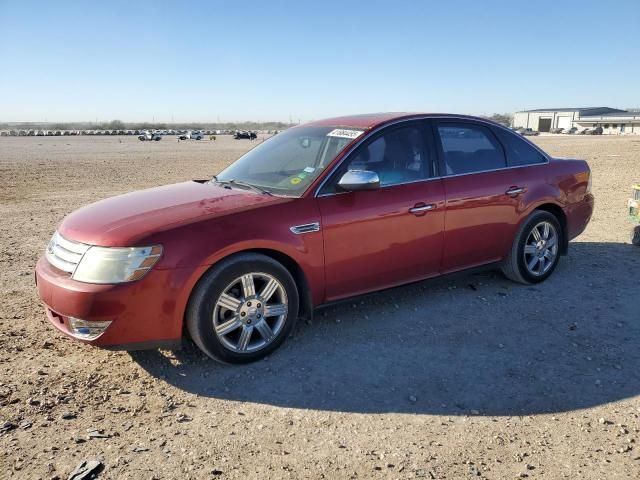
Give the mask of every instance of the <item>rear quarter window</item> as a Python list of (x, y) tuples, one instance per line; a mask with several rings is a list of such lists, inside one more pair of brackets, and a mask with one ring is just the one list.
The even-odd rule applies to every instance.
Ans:
[(536, 149), (520, 136), (496, 127), (494, 131), (504, 147), (507, 159), (508, 166), (522, 166), (540, 164), (546, 162), (546, 158)]

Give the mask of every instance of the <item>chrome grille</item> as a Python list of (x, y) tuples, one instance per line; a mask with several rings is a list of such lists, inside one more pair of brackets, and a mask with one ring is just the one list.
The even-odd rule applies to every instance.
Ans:
[(46, 258), (53, 266), (65, 272), (73, 273), (77, 265), (86, 251), (90, 248), (90, 245), (68, 240), (63, 237), (56, 231), (46, 249)]

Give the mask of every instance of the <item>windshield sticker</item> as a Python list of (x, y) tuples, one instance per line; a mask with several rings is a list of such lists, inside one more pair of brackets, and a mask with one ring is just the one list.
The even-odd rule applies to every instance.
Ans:
[(361, 135), (364, 132), (360, 130), (334, 129), (326, 135), (329, 137), (336, 137), (343, 138), (354, 139)]
[(304, 172), (308, 173), (312, 173), (316, 170), (315, 169), (314, 167), (306, 167), (304, 170)]
[(301, 183), (302, 179), (298, 177), (293, 177), (290, 181), (291, 184), (296, 185), (300, 183)]

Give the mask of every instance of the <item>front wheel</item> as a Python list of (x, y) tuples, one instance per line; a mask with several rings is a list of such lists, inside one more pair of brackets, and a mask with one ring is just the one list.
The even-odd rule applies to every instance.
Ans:
[(560, 249), (562, 238), (562, 230), (556, 217), (551, 213), (544, 211), (535, 211), (527, 218), (518, 230), (509, 254), (503, 263), (502, 270), (506, 277), (518, 283), (530, 284), (542, 282), (552, 274), (558, 263), (560, 255)]
[(248, 253), (234, 256), (222, 261), (206, 273), (195, 288), (190, 299), (186, 316), (187, 328), (193, 340), (202, 351), (214, 359), (226, 363), (246, 363), (258, 360), (275, 350), (286, 338), (292, 330), (298, 315), (298, 291), (292, 276), (281, 264), (269, 257), (258, 254)]

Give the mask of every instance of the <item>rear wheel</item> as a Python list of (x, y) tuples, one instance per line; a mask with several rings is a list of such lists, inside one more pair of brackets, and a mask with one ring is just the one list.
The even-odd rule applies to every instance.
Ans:
[(292, 276), (281, 264), (267, 256), (256, 254), (240, 254), (223, 261), (210, 270), (197, 285), (190, 299), (186, 315), (187, 327), (192, 338), (201, 350), (214, 359), (227, 363), (245, 363), (255, 361), (269, 354), (281, 344), (292, 330), (298, 314), (298, 291)]
[(516, 235), (510, 252), (502, 266), (502, 270), (506, 277), (516, 282), (527, 284), (538, 283), (549, 277), (555, 269), (559, 261), (562, 230), (556, 217), (547, 211), (534, 211), (521, 226)]

